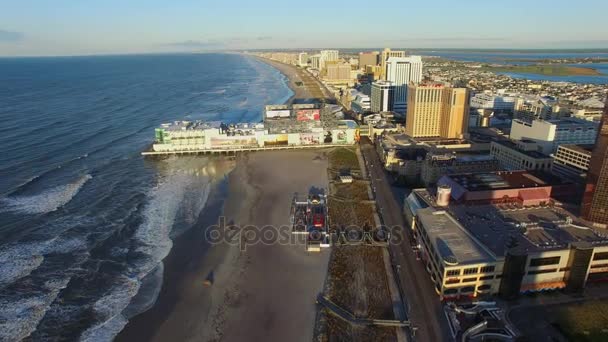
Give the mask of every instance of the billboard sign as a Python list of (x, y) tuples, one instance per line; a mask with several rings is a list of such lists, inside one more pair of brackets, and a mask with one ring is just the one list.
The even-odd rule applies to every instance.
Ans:
[(267, 111), (266, 112), (266, 118), (289, 118), (291, 115), (291, 111), (289, 110), (269, 110)]
[(318, 109), (302, 109), (296, 111), (296, 117), (297, 121), (316, 121), (320, 120), (320, 110)]
[(300, 136), (300, 141), (302, 145), (313, 145), (320, 144), (320, 134), (316, 133), (301, 133)]
[(211, 137), (210, 143), (212, 148), (230, 148), (253, 147), (257, 147), (258, 145), (257, 139), (254, 137), (248, 136), (250, 137), (242, 136), (219, 136), (217, 137)]
[(334, 142), (337, 143), (346, 143), (348, 139), (347, 132), (343, 130), (335, 130), (334, 133)]
[(286, 134), (269, 134), (271, 135), (266, 135), (264, 145), (267, 146), (283, 146), (288, 145), (288, 135)]

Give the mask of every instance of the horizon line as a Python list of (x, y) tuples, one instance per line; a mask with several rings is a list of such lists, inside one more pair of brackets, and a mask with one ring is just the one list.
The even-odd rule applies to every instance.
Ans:
[[(149, 55), (195, 54), (214, 53), (241, 53), (251, 51), (274, 51), (278, 52), (285, 51), (326, 50), (330, 49), (335, 50), (360, 50), (361, 52), (372, 51), (381, 51), (385, 48), (355, 48), (305, 47), (299, 48), (253, 48), (193, 50), (158, 52), (151, 51), (149, 52), (120, 52), (98, 53), (60, 54), (50, 54), (8, 55), (0, 55), (1, 59), (16, 58), (48, 58), (71, 57), (99, 57), (122, 56)], [(436, 51), (475, 51), (479, 52), (490, 51), (509, 51), (513, 52), (530, 51), (534, 51), (538, 52), (545, 51), (557, 52), (600, 53), (604, 53), (608, 54), (608, 47), (598, 48), (502, 48), (475, 48), (439, 47), (435, 48), (429, 47), (424, 48), (420, 47), (412, 47), (408, 48), (400, 47), (390, 47), (391, 50)]]

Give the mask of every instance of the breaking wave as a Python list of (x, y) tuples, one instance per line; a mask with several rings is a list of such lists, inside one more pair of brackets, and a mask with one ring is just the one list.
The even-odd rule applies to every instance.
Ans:
[(10, 196), (2, 199), (2, 202), (9, 211), (16, 211), (28, 214), (40, 214), (54, 211), (63, 206), (72, 200), (88, 180), (92, 179), (92, 175), (86, 174), (74, 182), (65, 185), (61, 185), (47, 190), (39, 194), (28, 196)]

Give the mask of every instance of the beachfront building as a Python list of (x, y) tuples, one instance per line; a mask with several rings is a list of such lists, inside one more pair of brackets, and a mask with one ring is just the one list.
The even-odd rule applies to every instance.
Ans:
[(536, 170), (549, 171), (551, 168), (553, 160), (549, 155), (546, 155), (538, 151), (538, 146), (535, 142), (528, 140), (513, 141), (504, 140), (500, 141), (491, 141), (490, 155), (498, 161), (503, 169), (508, 170)]
[(520, 140), (526, 139), (535, 141), (539, 146), (541, 151), (546, 154), (554, 153), (557, 150), (558, 146), (563, 144), (576, 145), (594, 144), (597, 134), (597, 123), (575, 118), (565, 118), (557, 120), (535, 120), (531, 121), (516, 119), (512, 121), (510, 136), (511, 139)]
[(360, 68), (364, 68), (369, 65), (370, 66), (375, 66), (379, 64), (379, 52), (377, 51), (373, 51), (369, 52), (360, 52), (359, 55), (359, 66)]
[(381, 52), (380, 57), (380, 77), (379, 79), (383, 80), (387, 80), (386, 77), (387, 60), (392, 57), (406, 57), (406, 52), (404, 51), (394, 51), (389, 48), (386, 48)]
[(446, 176), (439, 180), (437, 190), (416, 189), (405, 198), (404, 211), (406, 220), (417, 242), (418, 254), (434, 282), (436, 291), (442, 300), (498, 294), (508, 298), (515, 297), (522, 293), (537, 292), (564, 288), (573, 292), (581, 291), (587, 283), (608, 280), (608, 237), (602, 232), (586, 225), (563, 210), (545, 205), (551, 202), (552, 187), (526, 172), (496, 172), (492, 173), (458, 174)]
[(320, 53), (320, 63), (319, 70), (323, 69), (325, 68), (327, 63), (330, 62), (335, 62), (339, 61), (339, 51), (337, 50), (321, 50)]
[(391, 82), (395, 86), (394, 103), (394, 112), (405, 114), (407, 107), (407, 90), (409, 84), (419, 84), (422, 80), (422, 60), (421, 56), (409, 56), (407, 57), (390, 57), (386, 62), (386, 80)]
[(461, 138), (467, 132), (468, 126), (469, 102), (468, 88), (452, 88), (436, 83), (432, 84), (409, 85), (407, 93), (407, 107), (406, 124), (405, 133), (412, 137), (440, 137), (448, 139)]
[(308, 53), (304, 52), (302, 52), (298, 54), (298, 66), (303, 67), (309, 66), (308, 65), (308, 60), (309, 58)]
[(393, 111), (394, 103), (394, 98), (395, 86), (391, 82), (381, 81), (377, 81), (372, 83), (371, 90), (371, 111), (375, 113), (382, 112), (386, 112)]
[(326, 66), (326, 75), (324, 78), (325, 81), (332, 84), (349, 84), (353, 83), (354, 78), (352, 78), (351, 71), (351, 65), (347, 63), (328, 63)]
[(310, 65), (310, 67), (314, 69), (319, 70), (321, 69), (321, 56), (317, 54), (318, 55), (313, 55), (309, 57)]
[(191, 121), (180, 121), (163, 124), (155, 130), (156, 139), (151, 152), (178, 153), (187, 153), (242, 150), (248, 150), (272, 147), (290, 147), (306, 145), (351, 145), (359, 140), (359, 127), (353, 120), (337, 120), (331, 108), (310, 104), (301, 104), (297, 105), (274, 105), (266, 106), (263, 123), (234, 123)]

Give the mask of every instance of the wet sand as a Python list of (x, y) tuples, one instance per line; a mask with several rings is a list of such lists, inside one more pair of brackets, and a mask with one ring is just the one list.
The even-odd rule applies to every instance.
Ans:
[[(160, 298), (152, 309), (132, 319), (118, 337), (118, 341), (148, 340), (157, 341), (231, 341), (254, 340), (306, 341), (312, 340), (316, 311), (315, 296), (323, 289), (329, 256), (328, 252), (308, 254), (302, 245), (280, 244), (276, 243), (248, 245), (244, 251), (242, 245), (223, 243), (213, 246), (206, 253), (199, 240), (205, 227), (200, 226), (177, 238), (169, 256), (165, 261), (165, 275)], [(238, 156), (236, 169), (229, 175), (227, 200), (223, 204), (223, 212), (228, 222), (240, 225), (288, 227), (291, 201), (294, 192), (305, 194), (313, 187), (327, 188), (327, 161), (324, 150), (312, 151), (288, 151), (262, 152)], [(203, 283), (210, 271), (214, 274), (213, 285), (207, 288)], [(201, 220), (200, 225), (213, 224), (208, 217)], [(208, 215), (213, 216), (213, 208)]]

